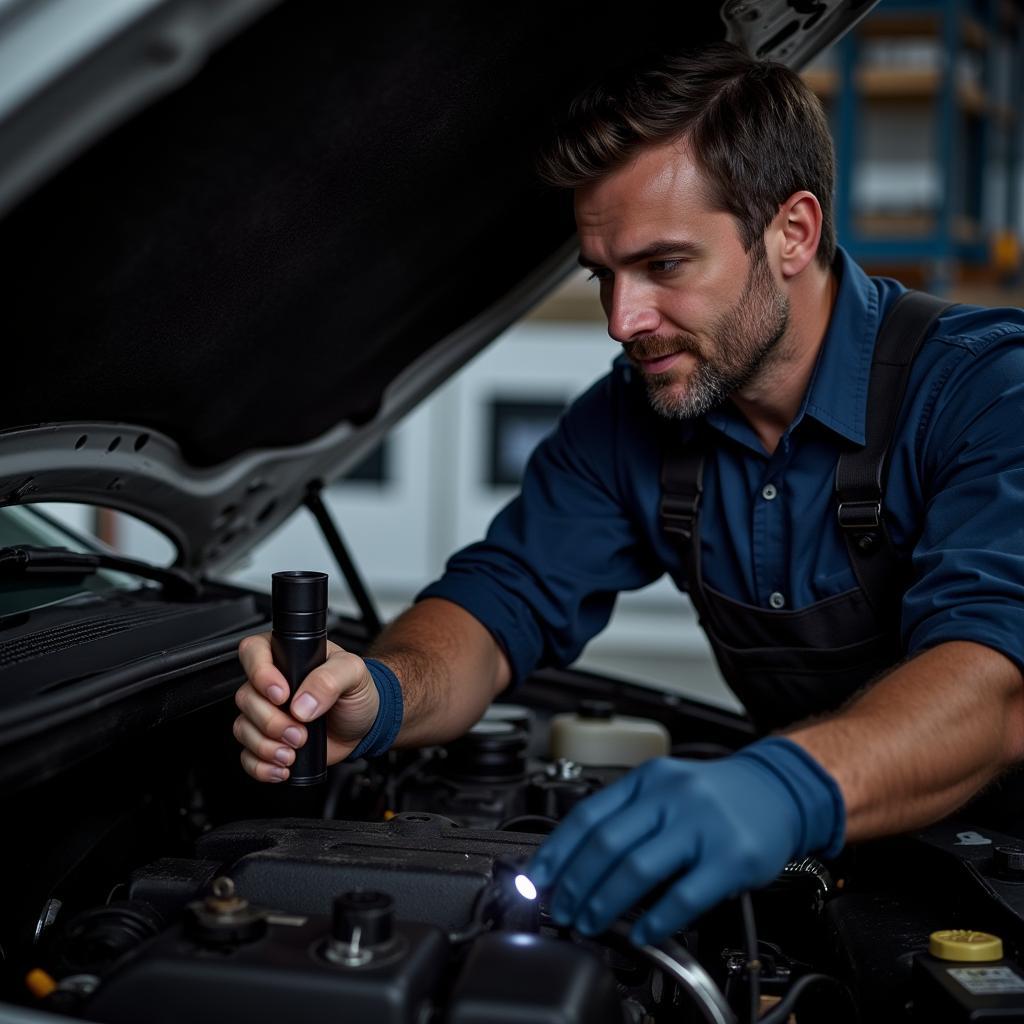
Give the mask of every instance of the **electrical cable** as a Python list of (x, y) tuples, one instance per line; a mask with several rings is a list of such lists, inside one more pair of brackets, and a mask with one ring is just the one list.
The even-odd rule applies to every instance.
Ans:
[(435, 747), (429, 747), (423, 749), (420, 755), (388, 778), (385, 782), (387, 803), (389, 807), (396, 808), (400, 788), (408, 779), (422, 770), (433, 760), (439, 758), (442, 752), (441, 748)]
[(795, 1008), (797, 1003), (806, 990), (820, 983), (827, 983), (843, 989), (845, 988), (839, 980), (828, 975), (813, 973), (804, 975), (795, 982), (779, 1003), (758, 1020), (758, 1024), (784, 1024)]
[(0, 578), (44, 575), (52, 579), (63, 577), (76, 580), (96, 574), (98, 570), (105, 569), (159, 582), (169, 597), (190, 601), (199, 599), (204, 592), (201, 583), (183, 570), (175, 567), (161, 567), (128, 557), (100, 552), (75, 552), (63, 547), (48, 547), (24, 544), (0, 547)]
[(491, 919), (489, 914), (501, 901), (504, 895), (501, 887), (494, 883), (490, 883), (482, 888), (477, 895), (472, 910), (470, 920), (464, 928), (448, 933), (448, 940), (454, 946), (473, 940), (484, 933)]
[(749, 1008), (748, 1019), (751, 1024), (757, 1023), (760, 1006), (760, 967), (759, 951), (752, 900), (748, 891), (739, 896), (739, 903), (743, 925), (746, 959), (746, 972), (749, 1000)]
[(734, 989), (737, 983), (746, 988), (748, 1005), (745, 1019), (748, 1024), (756, 1024), (760, 1008), (760, 975), (762, 964), (760, 957), (760, 945), (757, 936), (756, 925), (752, 901), (748, 892), (737, 897), (736, 903), (740, 911), (743, 936), (743, 952), (742, 977), (731, 970), (725, 982), (724, 991), (725, 996), (730, 1005), (736, 1006), (737, 998)]

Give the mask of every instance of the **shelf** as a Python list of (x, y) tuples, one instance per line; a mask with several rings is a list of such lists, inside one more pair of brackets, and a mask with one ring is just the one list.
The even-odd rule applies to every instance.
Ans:
[[(889, 238), (924, 239), (934, 235), (938, 227), (938, 220), (934, 213), (912, 213), (862, 214), (855, 216), (854, 224), (858, 237), (867, 240), (883, 240)], [(985, 233), (981, 225), (974, 219), (961, 216), (953, 218), (951, 236), (956, 243), (966, 245), (976, 245), (985, 241)]]
[(837, 71), (830, 69), (822, 68), (820, 69), (808, 69), (801, 73), (802, 79), (820, 99), (828, 99), (835, 95), (838, 87), (839, 77)]
[[(861, 38), (915, 37), (941, 36), (943, 15), (939, 12), (912, 12), (888, 13), (880, 9), (873, 16), (860, 24), (857, 30)], [(960, 21), (960, 40), (971, 49), (983, 50), (991, 44), (991, 32), (976, 18), (969, 14), (962, 14)]]
[[(855, 79), (858, 90), (863, 96), (874, 101), (897, 100), (912, 101), (931, 101), (939, 95), (942, 85), (942, 73), (935, 69), (897, 69), (868, 67), (857, 69)], [(829, 69), (812, 69), (803, 73), (802, 78), (822, 100), (833, 98), (838, 89), (839, 77), (836, 71)], [(979, 86), (971, 82), (961, 82), (957, 88), (957, 98), (960, 109), (971, 114), (983, 114), (990, 106), (988, 97)]]
[[(896, 69), (867, 67), (858, 69), (856, 79), (858, 87), (865, 96), (871, 99), (931, 100), (937, 96), (942, 86), (942, 73), (936, 69)], [(965, 81), (957, 84), (957, 98), (961, 109), (974, 113), (983, 113), (990, 103), (985, 93), (976, 83)]]
[[(838, 161), (849, 170), (837, 189), (836, 226), (840, 240), (859, 261), (919, 270), (925, 287), (941, 289), (966, 268), (994, 268), (993, 242), (1000, 229), (1017, 237), (1020, 158), (1010, 135), (1020, 130), (1014, 66), (1024, 52), (1024, 0), (983, 0), (953, 3), (942, 0), (889, 0), (834, 49), (831, 62), (822, 60), (804, 76), (811, 89), (830, 104)], [(877, 167), (869, 189), (856, 182), (857, 149), (869, 120), (879, 128), (870, 136), (873, 160), (880, 164), (889, 159), (908, 164), (919, 149), (931, 163), (930, 174), (917, 189), (905, 166), (891, 194), (877, 187)], [(892, 137), (892, 132), (912, 132), (915, 120), (927, 125), (919, 138)], [(994, 169), (1004, 178), (1002, 190), (993, 195)], [(940, 179), (941, 193), (925, 188)], [(977, 218), (979, 209), (988, 213), (984, 225)], [(1008, 254), (999, 265), (1013, 263)]]

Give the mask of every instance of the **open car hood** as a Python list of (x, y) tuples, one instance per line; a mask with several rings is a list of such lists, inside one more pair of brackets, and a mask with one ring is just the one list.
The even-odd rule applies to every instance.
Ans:
[(0, 269), (5, 284), (3, 401), (0, 405), (0, 505), (51, 499), (117, 507), (155, 525), (176, 542), (180, 566), (209, 571), (231, 562), (292, 513), (311, 485), (334, 478), (361, 457), (397, 420), (546, 293), (572, 265), (575, 250), (571, 203), (535, 180), (534, 157), (573, 95), (607, 69), (647, 53), (728, 39), (798, 67), (868, 12), (873, 0), (738, 0), (651, 5), (630, 19), (618, 4), (368, 4), (259, 0), (4, 0), (0, 8)]

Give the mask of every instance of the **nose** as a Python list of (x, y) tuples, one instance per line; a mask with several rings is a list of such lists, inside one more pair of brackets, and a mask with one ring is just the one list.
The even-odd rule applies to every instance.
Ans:
[(608, 322), (608, 333), (615, 340), (625, 344), (639, 337), (657, 333), (662, 321), (649, 289), (639, 282), (631, 282), (627, 275), (617, 275), (603, 289), (602, 301)]

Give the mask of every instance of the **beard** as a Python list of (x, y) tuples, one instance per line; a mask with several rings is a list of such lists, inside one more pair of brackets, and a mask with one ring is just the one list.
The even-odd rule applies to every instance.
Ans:
[(685, 382), (680, 382), (671, 371), (644, 375), (649, 401), (658, 414), (669, 419), (687, 419), (700, 417), (746, 386), (772, 361), (788, 328), (790, 307), (788, 299), (778, 288), (770, 272), (762, 242), (752, 250), (752, 261), (742, 295), (735, 305), (714, 320), (707, 333), (707, 349), (694, 336), (685, 334), (670, 337), (653, 335), (629, 344), (628, 355), (633, 361), (683, 352), (693, 354), (697, 365)]

